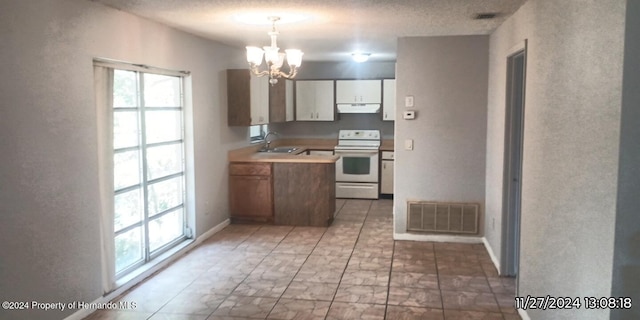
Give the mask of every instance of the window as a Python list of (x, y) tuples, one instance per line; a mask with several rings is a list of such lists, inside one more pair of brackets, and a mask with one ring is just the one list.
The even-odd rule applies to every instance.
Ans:
[(264, 136), (267, 131), (268, 130), (267, 125), (255, 125), (250, 127), (250, 142), (253, 143), (261, 142), (264, 140)]
[(118, 277), (131, 271), (185, 239), (186, 222), (185, 217), (185, 169), (183, 115), (183, 77), (135, 71), (115, 69), (113, 73), (113, 146), (115, 272)]

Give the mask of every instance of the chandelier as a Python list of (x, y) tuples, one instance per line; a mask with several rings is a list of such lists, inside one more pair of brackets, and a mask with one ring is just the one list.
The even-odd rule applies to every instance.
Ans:
[[(288, 49), (282, 54), (277, 46), (277, 36), (279, 33), (275, 27), (275, 23), (281, 19), (276, 16), (267, 17), (272, 23), (272, 31), (267, 34), (271, 37), (271, 45), (261, 48), (253, 46), (247, 46), (247, 60), (251, 68), (251, 72), (256, 76), (260, 77), (268, 75), (270, 84), (275, 85), (278, 81), (279, 77), (290, 79), (295, 77), (301, 64), (303, 52), (297, 49)], [(280, 71), (286, 57), (289, 68), (289, 72), (287, 73)], [(267, 70), (259, 71), (263, 58), (263, 54), (266, 64)]]

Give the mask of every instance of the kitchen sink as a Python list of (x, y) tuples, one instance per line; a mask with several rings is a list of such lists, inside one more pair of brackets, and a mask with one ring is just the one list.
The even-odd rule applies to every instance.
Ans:
[(274, 153), (291, 153), (299, 149), (296, 147), (276, 147), (274, 148), (268, 148), (270, 149), (264, 148), (263, 148), (257, 151), (259, 152)]

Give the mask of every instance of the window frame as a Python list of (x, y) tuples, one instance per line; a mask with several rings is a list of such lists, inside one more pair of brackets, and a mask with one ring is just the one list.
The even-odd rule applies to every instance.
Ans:
[[(249, 140), (251, 144), (263, 143), (264, 142), (264, 138), (265, 136), (268, 131), (268, 125), (266, 124), (262, 124), (258, 125), (253, 125), (249, 127)], [(260, 134), (258, 135), (254, 135), (252, 134), (252, 130), (257, 127), (260, 132)]]
[[(116, 108), (112, 106), (111, 113), (115, 116), (116, 112), (133, 112), (137, 114), (138, 128), (138, 141), (136, 146), (119, 148), (112, 147), (112, 157), (121, 152), (136, 151), (138, 158), (139, 182), (135, 184), (116, 189), (114, 185), (112, 200), (115, 204), (115, 196), (139, 189), (142, 215), (141, 220), (127, 225), (117, 230), (114, 224), (113, 237), (114, 245), (117, 236), (138, 228), (142, 234), (142, 258), (119, 270), (116, 269), (115, 280), (126, 276), (189, 238), (191, 234), (188, 221), (187, 182), (188, 173), (187, 162), (187, 150), (185, 113), (187, 104), (185, 95), (186, 77), (189, 73), (181, 71), (169, 71), (165, 69), (158, 69), (140, 65), (116, 64), (107, 61), (108, 67), (115, 71), (128, 71), (135, 72), (136, 86), (136, 106), (128, 108)], [(163, 106), (159, 107), (146, 105), (144, 101), (144, 79), (146, 74), (159, 75), (179, 78), (179, 106)], [(145, 114), (155, 111), (179, 111), (179, 139), (146, 143), (147, 138)], [(148, 148), (180, 144), (180, 171), (153, 178), (149, 176), (149, 164), (147, 160)], [(180, 177), (181, 190), (180, 195), (182, 203), (151, 214), (149, 196), (150, 188), (155, 184), (170, 180)], [(170, 241), (152, 249), (149, 235), (153, 222), (177, 211), (181, 210), (182, 229), (181, 235)], [(114, 250), (114, 265), (117, 266), (117, 257)], [(111, 125), (112, 131), (115, 124), (112, 120)], [(115, 162), (111, 168), (115, 169)], [(100, 64), (100, 60), (95, 63)]]

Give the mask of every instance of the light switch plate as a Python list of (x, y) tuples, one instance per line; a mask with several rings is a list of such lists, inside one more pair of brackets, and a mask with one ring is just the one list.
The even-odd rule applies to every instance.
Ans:
[(409, 151), (413, 150), (413, 140), (411, 139), (406, 139), (405, 142), (405, 150), (409, 150)]
[(410, 108), (410, 107), (414, 107), (414, 97), (412, 96), (406, 96), (405, 99), (405, 107)]

